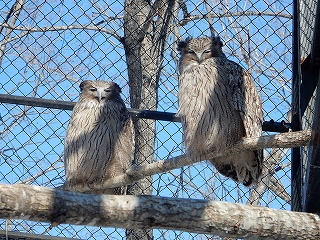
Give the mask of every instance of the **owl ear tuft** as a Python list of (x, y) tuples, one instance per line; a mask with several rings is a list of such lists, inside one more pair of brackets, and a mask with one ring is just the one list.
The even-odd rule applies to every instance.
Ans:
[(179, 41), (178, 40), (177, 49), (180, 53), (184, 48), (186, 48), (188, 44), (192, 39), (192, 37), (188, 37), (184, 40)]
[(89, 80), (84, 80), (86, 81), (81, 82), (80, 87), (79, 85), (80, 88), (81, 93), (82, 92), (84, 88), (88, 81)]
[(120, 93), (122, 92), (122, 90), (120, 86), (116, 83), (114, 83), (115, 85), (116, 90)]
[(215, 46), (222, 47), (224, 45), (219, 36), (215, 36), (213, 37), (212, 38), (212, 45)]
[(187, 45), (186, 41), (179, 41), (177, 45), (177, 49), (180, 53)]

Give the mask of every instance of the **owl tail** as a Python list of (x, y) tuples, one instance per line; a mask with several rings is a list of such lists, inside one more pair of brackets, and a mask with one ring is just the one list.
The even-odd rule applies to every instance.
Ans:
[(262, 172), (262, 168), (261, 159), (262, 156), (260, 151), (255, 151), (251, 152), (243, 152), (238, 154), (224, 157), (212, 159), (210, 161), (221, 174), (232, 179), (237, 182), (241, 183), (245, 186), (249, 186), (256, 183), (260, 178)]
[(86, 193), (93, 194), (100, 194), (117, 195), (126, 195), (127, 186), (126, 188), (126, 186), (124, 187), (108, 188), (109, 189), (99, 190), (94, 190), (86, 191)]

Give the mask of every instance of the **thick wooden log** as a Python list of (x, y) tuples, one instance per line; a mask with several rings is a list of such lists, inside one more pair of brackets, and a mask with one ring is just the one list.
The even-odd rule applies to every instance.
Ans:
[(118, 176), (103, 183), (103, 185), (99, 184), (70, 186), (63, 186), (62, 189), (74, 191), (89, 192), (95, 189), (104, 189), (112, 187), (117, 187), (131, 184), (138, 180), (151, 175), (169, 171), (175, 169), (208, 159), (216, 157), (221, 157), (234, 154), (241, 151), (248, 150), (254, 150), (268, 148), (289, 148), (303, 146), (307, 145), (311, 137), (311, 130), (303, 130), (305, 131), (290, 132), (272, 135), (250, 138), (245, 138), (232, 147), (220, 152), (211, 152), (198, 157), (191, 157), (186, 154), (164, 160), (155, 161), (155, 162), (128, 169), (126, 173)]
[(65, 223), (69, 224), (138, 229), (169, 229), (214, 235), (224, 237), (244, 238), (257, 239), (320, 239), (320, 218), (314, 214), (278, 210), (262, 207), (258, 207), (217, 201), (188, 199), (169, 198), (150, 196), (130, 196), (85, 194), (58, 190), (42, 187), (18, 184), (14, 185), (8, 185), (0, 184), (0, 218), (22, 219), (40, 222), (50, 222), (54, 225)]

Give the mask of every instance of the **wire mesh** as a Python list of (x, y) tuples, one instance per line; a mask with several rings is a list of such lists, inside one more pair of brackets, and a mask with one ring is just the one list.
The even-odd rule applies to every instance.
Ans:
[[(228, 58), (240, 64), (252, 74), (263, 102), (265, 120), (290, 121), (288, 115), (291, 106), (292, 12), (292, 1), (226, 1), (175, 1), (169, 14), (160, 16), (160, 12), (165, 12), (170, 4), (165, 1), (155, 1), (161, 6), (156, 9), (154, 1), (27, 1), (0, 1), (0, 60), (1, 94), (65, 101), (77, 101), (79, 94), (79, 85), (81, 81), (89, 79), (111, 80), (117, 82), (122, 88), (122, 96), (128, 108), (135, 107), (130, 90), (130, 70), (136, 60), (144, 70), (153, 69), (143, 84), (149, 86), (155, 81), (155, 92), (147, 92), (138, 108), (168, 112), (177, 112), (178, 73), (177, 69), (178, 55), (176, 48), (177, 40), (190, 36), (197, 37), (217, 33), (225, 43), (223, 49)], [(0, 182), (9, 184), (20, 183), (44, 186), (54, 188), (64, 183), (63, 144), (66, 128), (72, 111), (40, 107), (25, 106), (22, 100), (20, 104), (0, 104), (1, 136)], [(153, 176), (149, 187), (152, 194), (157, 196), (208, 199), (241, 203), (253, 202), (258, 205), (279, 209), (290, 209), (291, 194), (290, 183), (290, 152), (284, 149), (265, 149), (265, 165), (267, 170), (262, 179), (263, 189), (246, 188), (222, 176), (207, 161)], [(127, 237), (124, 229), (120, 229), (78, 226), (64, 224), (54, 227), (49, 224), (17, 220), (0, 220), (0, 229), (55, 236), (84, 239), (119, 239)], [(177, 122), (139, 119), (155, 134), (155, 139), (144, 139), (153, 151), (151, 157), (158, 160), (183, 154), (182, 133), (181, 124)], [(142, 16), (151, 24), (141, 32), (151, 45), (144, 44), (141, 55), (131, 62), (129, 45), (133, 48), (141, 40), (132, 38), (138, 29), (134, 29), (134, 22), (131, 29), (126, 29), (127, 16)], [(153, 239), (213, 239), (212, 236), (169, 230), (153, 230)], [(156, 96), (156, 103), (147, 105), (151, 94)], [(157, 10), (153, 15), (147, 16), (153, 10)], [(166, 28), (161, 28), (167, 19)], [(142, 61), (140, 56), (150, 59)]]

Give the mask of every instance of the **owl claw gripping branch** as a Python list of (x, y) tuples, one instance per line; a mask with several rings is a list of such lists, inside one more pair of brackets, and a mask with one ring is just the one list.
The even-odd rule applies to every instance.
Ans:
[[(192, 156), (197, 156), (212, 151), (218, 151), (229, 147), (244, 137), (256, 137), (262, 134), (263, 111), (258, 92), (250, 74), (235, 62), (228, 60), (222, 50), (223, 45), (219, 37), (206, 37), (194, 39), (190, 38), (178, 43), (178, 50), (181, 55), (179, 63), (179, 91), (178, 95), (179, 105), (178, 114), (181, 118), (184, 135), (184, 141), (188, 153)], [(219, 158), (210, 159), (210, 161), (220, 173), (246, 186), (256, 183), (259, 179), (262, 172), (263, 150), (245, 151), (240, 153)]]

